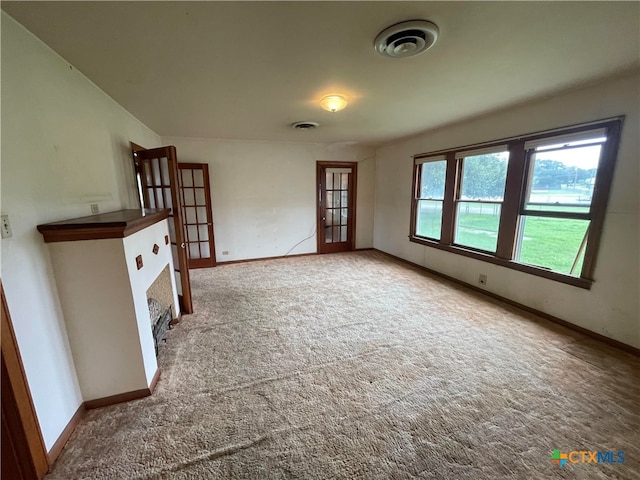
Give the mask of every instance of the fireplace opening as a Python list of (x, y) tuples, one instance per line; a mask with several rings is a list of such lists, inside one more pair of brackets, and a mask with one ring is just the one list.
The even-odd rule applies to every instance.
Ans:
[(172, 311), (171, 306), (164, 308), (160, 302), (154, 298), (148, 298), (147, 302), (150, 314), (156, 357), (158, 354), (158, 346), (161, 341), (166, 341), (165, 336), (167, 330), (171, 329)]
[(158, 355), (158, 347), (161, 341), (166, 341), (165, 337), (166, 333), (171, 327), (171, 323), (174, 317), (173, 306), (173, 293), (169, 265), (167, 265), (150, 286), (146, 293), (151, 325), (154, 341), (156, 356)]

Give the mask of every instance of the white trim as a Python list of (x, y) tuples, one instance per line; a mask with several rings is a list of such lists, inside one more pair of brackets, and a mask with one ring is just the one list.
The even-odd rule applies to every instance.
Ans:
[(438, 161), (446, 161), (446, 155), (438, 155), (434, 156), (417, 158), (414, 159), (415, 165)]
[(590, 138), (606, 137), (606, 128), (599, 128), (593, 130), (585, 131), (562, 135), (542, 138), (527, 141), (524, 146), (525, 150), (531, 150), (542, 146), (555, 145), (565, 145), (576, 141), (587, 140)]

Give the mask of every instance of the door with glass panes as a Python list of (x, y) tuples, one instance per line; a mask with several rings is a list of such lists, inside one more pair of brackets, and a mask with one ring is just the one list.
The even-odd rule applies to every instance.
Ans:
[(185, 242), (188, 259), (188, 265), (190, 269), (212, 267), (216, 266), (213, 223), (212, 214), (208, 165), (197, 163), (178, 163), (179, 174), (178, 179), (185, 230)]
[(317, 162), (317, 198), (318, 202), (317, 215), (317, 235), (318, 253), (334, 253), (353, 250), (355, 245), (355, 199), (357, 168), (357, 163), (337, 162)]

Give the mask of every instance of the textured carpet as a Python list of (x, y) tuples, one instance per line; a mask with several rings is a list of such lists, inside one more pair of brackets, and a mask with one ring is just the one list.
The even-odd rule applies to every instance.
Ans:
[[(171, 331), (158, 359), (162, 372), (155, 394), (142, 400), (91, 411), (79, 425), (47, 479), (213, 479), (220, 478), (293, 479), (540, 479), (640, 479), (640, 359), (576, 333), (427, 274), (374, 251), (330, 255), (301, 257), (229, 265), (191, 272), (196, 312)], [(625, 463), (567, 463), (561, 468), (549, 460), (554, 448), (566, 454), (573, 450), (624, 452)]]

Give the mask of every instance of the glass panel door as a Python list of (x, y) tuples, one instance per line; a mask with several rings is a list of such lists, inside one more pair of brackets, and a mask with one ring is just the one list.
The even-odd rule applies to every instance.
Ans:
[(332, 253), (354, 249), (355, 205), (355, 180), (357, 164), (353, 163), (346, 163), (318, 162), (318, 197), (319, 201), (318, 210), (318, 253)]

